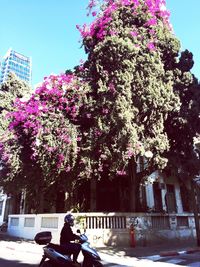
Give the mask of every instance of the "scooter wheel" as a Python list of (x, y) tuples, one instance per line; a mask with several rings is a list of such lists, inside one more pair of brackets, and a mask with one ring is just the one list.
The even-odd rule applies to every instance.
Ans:
[(51, 261), (45, 261), (42, 263), (43, 264), (39, 266), (41, 267), (53, 267), (53, 265), (49, 262)]

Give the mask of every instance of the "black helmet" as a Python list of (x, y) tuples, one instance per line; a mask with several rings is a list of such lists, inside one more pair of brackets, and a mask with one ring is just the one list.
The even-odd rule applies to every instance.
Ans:
[(64, 222), (69, 224), (71, 226), (75, 225), (74, 224), (74, 220), (75, 220), (74, 216), (70, 213), (66, 214), (66, 216), (64, 218)]

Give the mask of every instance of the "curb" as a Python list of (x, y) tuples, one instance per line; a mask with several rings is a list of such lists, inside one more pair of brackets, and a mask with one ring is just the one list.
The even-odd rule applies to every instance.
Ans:
[(191, 254), (196, 252), (200, 252), (200, 247), (195, 247), (197, 248), (191, 248), (186, 251), (187, 254)]
[(159, 256), (163, 257), (170, 256), (175, 256), (185, 254), (191, 254), (196, 252), (200, 252), (200, 247), (195, 247), (197, 248), (190, 248), (186, 250), (182, 251), (164, 251), (160, 252)]
[(175, 256), (179, 255), (179, 252), (175, 251), (163, 251), (162, 253), (161, 251), (159, 255), (162, 257), (169, 256)]

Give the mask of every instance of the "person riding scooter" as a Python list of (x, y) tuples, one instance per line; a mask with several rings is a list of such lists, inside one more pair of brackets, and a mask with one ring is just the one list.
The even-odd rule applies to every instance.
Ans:
[(70, 242), (73, 241), (78, 240), (80, 239), (78, 235), (74, 234), (71, 228), (73, 225), (74, 227), (74, 217), (71, 213), (67, 213), (64, 219), (64, 225), (61, 231), (60, 236), (60, 244), (61, 246), (66, 248), (66, 252), (73, 255), (73, 261), (76, 266), (80, 266), (80, 265), (77, 261), (77, 259), (81, 249), (81, 244), (75, 243)]

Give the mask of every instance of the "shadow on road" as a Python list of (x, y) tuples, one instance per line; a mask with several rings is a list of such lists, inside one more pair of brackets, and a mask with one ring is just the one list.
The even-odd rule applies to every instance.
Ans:
[(31, 264), (27, 263), (23, 263), (19, 261), (15, 260), (12, 260), (0, 259), (0, 267), (34, 267), (38, 266), (38, 264), (34, 264), (30, 263)]
[(10, 241), (18, 243), (21, 243), (25, 241), (27, 242), (34, 243), (34, 241), (32, 240), (30, 240), (18, 237), (8, 235), (7, 233), (1, 232), (0, 233), (0, 241)]

